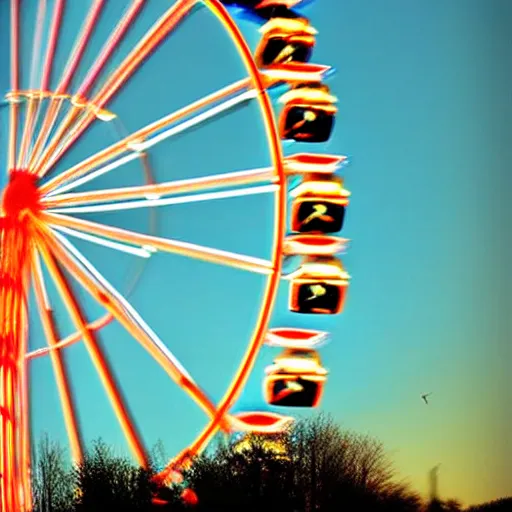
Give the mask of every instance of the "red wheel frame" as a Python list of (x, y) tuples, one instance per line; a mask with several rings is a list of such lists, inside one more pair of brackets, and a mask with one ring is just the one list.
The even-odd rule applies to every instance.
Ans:
[[(208, 413), (210, 421), (184, 454), (192, 455), (201, 450), (221, 426), (230, 430), (228, 411), (241, 392), (264, 338), (281, 274), (281, 258), (285, 228), (286, 182), (279, 138), (266, 88), (248, 47), (237, 26), (218, 0), (203, 1), (229, 34), (246, 67), (248, 78), (197, 102), (135, 133), (40, 186), (39, 182), (93, 121), (110, 121), (113, 115), (104, 109), (109, 101), (137, 67), (199, 1), (195, 0), (178, 0), (154, 26), (137, 50), (133, 51), (111, 75), (102, 89), (89, 100), (86, 95), (122, 36), (113, 37), (76, 93), (71, 96), (71, 109), (50, 140), (48, 131), (57, 116), (56, 112), (69, 97), (68, 87), (104, 2), (100, 0), (94, 1), (77, 46), (78, 50), (55, 92), (48, 91), (49, 76), (64, 5), (62, 0), (55, 1), (49, 47), (40, 88), (35, 90), (21, 90), (19, 82), (19, 27), (22, 1), (11, 0), (11, 90), (7, 96), (10, 106), (10, 134), (8, 148), (8, 165), (10, 180), (3, 194), (0, 275), (0, 299), (3, 313), (0, 322), (2, 329), (2, 403), (1, 428), (2, 450), (1, 463), (3, 479), (1, 498), (2, 510), (30, 510), (30, 457), (26, 363), (35, 357), (50, 353), (60, 394), (73, 457), (77, 461), (81, 459), (82, 451), (69, 383), (59, 349), (83, 338), (92, 357), (136, 459), (143, 465), (147, 462), (146, 454), (93, 332), (114, 317), (126, 327), (167, 371)], [(209, 103), (245, 89), (251, 92), (259, 102), (270, 149), (272, 169), (263, 176), (273, 184), (276, 205), (272, 261), (263, 263), (221, 251), (200, 252), (191, 244), (171, 245), (168, 241), (151, 236), (116, 232), (47, 212), (51, 208), (80, 204), (102, 198), (86, 194), (51, 195), (58, 187), (74, 181), (121, 154), (141, 150), (136, 144)], [(248, 347), (233, 381), (218, 405), (213, 404), (202, 390), (171, 359), (160, 352), (147, 332), (125, 312), (119, 298), (99, 282), (67, 244), (52, 229), (56, 227), (73, 229), (135, 245), (151, 245), (158, 250), (168, 250), (269, 275), (259, 317)], [(57, 284), (78, 331), (63, 341), (58, 339), (47, 299), (41, 271), (41, 261), (41, 257)], [(27, 347), (27, 291), (30, 281), (34, 287), (49, 348), (24, 357)], [(202, 189), (203, 183), (199, 180), (195, 183), (150, 184), (129, 190), (114, 190), (112, 194), (104, 193), (103, 198), (110, 201)], [(108, 315), (90, 324), (82, 313), (63, 272), (64, 267), (109, 311)], [(48, 98), (50, 105), (35, 144), (29, 149), (37, 105)], [(241, 177), (216, 176), (206, 186), (260, 182), (263, 177), (255, 173)], [(142, 3), (135, 0), (120, 25), (124, 31), (136, 17)], [(21, 101), (27, 102), (22, 137), (18, 140), (22, 110)]]
[[(147, 464), (147, 454), (94, 332), (115, 318), (174, 380), (202, 407), (210, 420), (193, 442), (172, 460), (158, 477), (168, 482), (177, 464), (182, 465), (205, 447), (218, 430), (274, 432), (287, 424), (291, 418), (271, 413), (262, 416), (251, 412), (234, 417), (228, 412), (239, 397), (264, 342), (274, 346), (297, 347), (304, 352), (325, 341), (326, 333), (290, 328), (267, 330), (283, 269), (283, 256), (303, 256), (309, 259), (309, 273), (302, 268), (289, 275), (295, 311), (300, 312), (301, 287), (322, 288), (324, 281), (340, 295), (336, 307), (313, 308), (310, 312), (341, 312), (349, 277), (333, 256), (344, 249), (346, 240), (316, 232), (286, 237), (287, 176), (301, 174), (306, 182), (297, 194), (308, 193), (314, 200), (340, 208), (347, 206), (349, 193), (331, 176), (346, 157), (300, 154), (284, 158), (280, 146), (287, 128), (286, 115), (298, 107), (312, 110), (291, 129), (296, 131), (307, 122), (313, 122), (325, 111), (330, 117), (337, 111), (325, 87), (295, 90), (286, 104), (278, 125), (268, 90), (278, 84), (311, 83), (321, 82), (328, 67), (296, 63), (259, 68), (236, 23), (219, 0), (177, 0), (155, 24), (92, 96), (91, 91), (106, 64), (145, 2), (133, 0), (76, 92), (69, 87), (106, 0), (94, 0), (57, 89), (49, 91), (50, 76), (65, 0), (55, 0), (40, 85), (22, 90), (19, 79), (20, 39), (19, 28), (22, 0), (11, 0), (11, 89), (8, 95), (10, 127), (8, 153), (9, 182), (3, 193), (0, 215), (0, 437), (1, 445), (0, 468), (3, 479), (0, 501), (5, 512), (31, 510), (30, 473), (30, 450), (27, 366), (32, 359), (45, 355), (51, 356), (73, 459), (80, 462), (83, 451), (75, 407), (60, 349), (82, 339), (96, 368), (135, 459), (143, 466)], [(67, 239), (63, 234), (74, 234), (146, 257), (155, 251), (170, 252), (251, 271), (268, 276), (258, 318), (247, 348), (230, 385), (219, 402), (215, 405), (132, 307)], [(48, 174), (93, 122), (113, 122), (116, 113), (108, 111), (109, 103), (146, 58), (198, 4), (204, 4), (224, 27), (243, 62), (248, 76), (142, 128), (49, 179)], [(268, 261), (118, 228), (64, 214), (105, 210), (107, 203), (114, 209), (170, 204), (163, 196), (262, 182), (271, 182), (250, 193), (273, 192), (275, 205), (272, 259)], [(145, 185), (87, 192), (67, 192), (79, 184), (132, 160), (140, 158), (148, 174), (144, 153), (161, 140), (252, 97), (259, 103), (271, 159), (269, 168), (156, 184), (150, 178)], [(76, 333), (60, 340), (43, 280), (42, 261), (47, 268), (76, 327)], [(28, 290), (32, 284), (49, 348), (28, 352)], [(93, 321), (87, 318), (64, 273), (70, 274), (108, 313)], [(41, 103), (49, 102), (38, 132), (34, 133)], [(303, 23), (304, 40), (310, 46), (314, 29)], [(69, 107), (60, 124), (56, 123), (62, 106)], [(38, 0), (38, 21), (47, 1)], [(232, 197), (226, 192), (212, 192), (211, 197)], [(274, 0), (289, 7), (301, 1)], [(288, 377), (295, 379), (299, 371), (292, 369)], [(183, 121), (205, 107), (209, 110)], [(263, 63), (260, 44), (258, 62)], [(319, 387), (314, 404), (322, 395)], [(269, 382), (281, 379), (271, 374)], [(297, 201), (292, 215), (300, 209)]]

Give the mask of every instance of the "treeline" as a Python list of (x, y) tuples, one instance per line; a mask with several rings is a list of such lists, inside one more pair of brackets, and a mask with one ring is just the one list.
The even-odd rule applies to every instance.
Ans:
[(512, 512), (512, 497), (509, 497), (491, 501), (491, 502), (484, 504), (471, 507), (467, 509), (467, 512)]
[[(460, 505), (454, 501), (425, 504), (407, 483), (399, 479), (382, 445), (374, 439), (343, 430), (327, 417), (319, 416), (310, 420), (299, 421), (286, 433), (271, 438), (254, 435), (241, 441), (235, 438), (219, 444), (216, 449), (195, 459), (189, 469), (182, 472), (178, 481), (169, 487), (156, 486), (153, 477), (162, 466), (164, 457), (155, 449), (151, 469), (147, 470), (136, 467), (127, 459), (117, 455), (101, 440), (94, 443), (78, 467), (68, 468), (64, 450), (46, 437), (41, 440), (33, 466), (34, 512), (122, 512), (177, 511), (188, 510), (230, 512), (258, 512), (367, 511), (382, 512), (461, 511)], [(475, 508), (469, 510), (504, 511), (511, 508)]]

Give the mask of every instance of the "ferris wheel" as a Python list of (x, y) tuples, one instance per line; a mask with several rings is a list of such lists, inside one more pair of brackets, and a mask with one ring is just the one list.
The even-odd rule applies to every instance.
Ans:
[[(204, 429), (161, 471), (160, 480), (168, 483), (191, 458), (205, 448), (217, 431), (275, 433), (287, 427), (294, 418), (277, 412), (232, 413), (264, 344), (282, 350), (261, 376), (265, 401), (272, 407), (317, 407), (328, 375), (317, 350), (328, 340), (328, 332), (291, 325), (269, 327), (279, 286), (288, 286), (288, 311), (304, 315), (330, 315), (342, 312), (350, 278), (339, 258), (349, 240), (339, 237), (350, 195), (338, 173), (347, 157), (314, 152), (332, 133), (338, 102), (326, 83), (331, 67), (310, 62), (317, 32), (302, 10), (305, 0), (178, 0), (174, 2), (90, 0), (84, 3), (72, 44), (63, 44), (66, 15), (77, 6), (63, 0), (10, 0), (10, 83), (2, 109), (8, 117), (7, 172), (0, 213), (0, 435), (1, 511), (31, 511), (31, 439), (29, 367), (38, 358), (50, 357), (73, 462), (83, 458), (81, 427), (64, 349), (80, 342), (85, 346), (135, 460), (144, 467), (149, 463), (145, 446), (108, 358), (98, 338), (107, 325), (116, 321), (205, 413)], [(161, 339), (130, 301), (130, 292), (144, 284), (146, 262), (169, 253), (262, 275), (265, 281), (261, 298), (251, 298), (259, 312), (239, 365), (220, 401), (214, 401), (174, 355), (171, 340)], [(137, 72), (148, 64), (183, 24), (192, 24), (197, 11), (207, 12), (223, 30), (243, 65), (243, 77), (190, 101), (151, 102), (151, 90), (141, 93), (144, 98), (144, 123), (127, 127), (127, 117), (116, 112), (116, 99)], [(251, 196), (269, 193), (273, 199), (272, 238), (267, 259), (165, 237), (157, 221), (158, 211), (166, 206)], [(183, 140), (201, 124), (214, 122), (250, 103), (256, 104), (270, 165), (177, 180), (160, 165), (173, 157), (165, 144), (178, 136)], [(111, 257), (136, 261), (118, 285), (87, 253), (98, 246), (110, 250)], [(242, 33), (238, 21), (259, 27), (259, 41), (253, 50)], [(47, 346), (31, 348), (31, 319), (37, 319)], [(283, 141), (309, 145), (313, 149), (283, 155)], [(122, 215), (137, 214), (121, 226), (109, 221), (112, 213)], [(100, 130), (96, 148), (82, 142), (92, 130)], [(129, 34), (140, 20), (136, 44), (127, 43)], [(56, 314), (56, 296), (68, 318), (64, 321)], [(65, 337), (60, 328), (67, 322), (73, 330)], [(118, 17), (104, 11), (124, 6)], [(150, 83), (158, 82), (157, 68), (153, 68)], [(71, 165), (67, 159), (75, 150), (77, 156)], [(99, 47), (92, 45), (93, 38), (103, 41)]]

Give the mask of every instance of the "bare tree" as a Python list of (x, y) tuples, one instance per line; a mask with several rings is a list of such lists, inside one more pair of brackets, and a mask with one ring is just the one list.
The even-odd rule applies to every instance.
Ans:
[(76, 512), (108, 512), (115, 511), (132, 512), (147, 511), (151, 504), (150, 471), (134, 466), (128, 458), (116, 456), (113, 452), (103, 441), (97, 440), (85, 455), (83, 461), (79, 464), (74, 473), (76, 486), (80, 491), (74, 504)]
[(51, 440), (47, 434), (44, 434), (39, 441), (33, 461), (33, 471), (32, 476), (34, 512), (67, 512), (72, 509), (73, 495), (73, 490), (71, 470), (67, 465), (66, 450), (56, 442)]
[(509, 512), (512, 508), (512, 497), (508, 497), (506, 498), (502, 498), (486, 503), (470, 507), (466, 509), (469, 512)]
[(265, 436), (254, 435), (196, 460), (185, 476), (199, 496), (199, 510), (244, 510), (263, 509), (267, 512), (282, 510), (309, 512), (321, 510), (362, 510), (404, 512), (417, 512), (420, 507), (420, 499), (405, 483), (397, 481), (393, 468), (381, 444), (370, 438), (342, 430), (327, 416), (321, 415), (312, 419), (299, 421), (286, 434), (273, 436), (272, 442)]
[(446, 512), (461, 512), (463, 508), (461, 502), (455, 499), (450, 499), (446, 501), (445, 500), (444, 507)]
[(162, 440), (158, 439), (156, 443), (153, 446), (150, 452), (149, 456), (152, 467), (156, 470), (161, 470), (168, 464), (169, 458)]
[(393, 466), (384, 449), (383, 445), (374, 438), (342, 430), (329, 416), (320, 415), (313, 418), (299, 421), (292, 428), (288, 436), (288, 443), (290, 456), (294, 470), (295, 489), (300, 496), (301, 508), (306, 511), (325, 510), (337, 503), (347, 505), (375, 507), (391, 501), (405, 503), (406, 496), (410, 505), (419, 506), (419, 497), (409, 491), (406, 483), (397, 481)]

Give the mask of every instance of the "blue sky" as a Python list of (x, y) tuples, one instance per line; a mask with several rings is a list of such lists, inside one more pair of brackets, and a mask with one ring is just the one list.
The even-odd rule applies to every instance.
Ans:
[[(354, 241), (342, 261), (353, 278), (344, 315), (333, 318), (308, 318), (287, 312), (287, 285), (281, 285), (271, 326), (300, 326), (331, 330), (332, 342), (321, 351), (330, 375), (321, 407), (346, 427), (380, 438), (391, 453), (401, 474), (425, 492), (428, 469), (441, 462), (440, 494), (474, 502), (511, 494), (512, 450), (510, 400), (510, 278), (506, 264), (511, 255), (508, 163), (511, 158), (511, 38), (512, 4), (506, 0), (438, 0), (411, 2), (403, 0), (318, 0), (305, 11), (319, 32), (313, 60), (338, 69), (328, 85), (341, 101), (333, 138), (312, 151), (349, 155), (352, 163), (342, 171), (352, 197), (343, 234)], [(150, 259), (131, 302), (211, 396), (220, 399), (244, 350), (257, 315), (264, 280), (257, 275), (159, 253)], [(243, 68), (230, 41), (209, 13), (200, 11), (184, 23), (123, 90), (110, 105), (129, 132), (243, 76)], [(101, 338), (148, 445), (162, 438), (170, 455), (187, 444), (206, 421), (204, 415), (121, 329), (113, 324), (102, 331)], [(158, 146), (149, 156), (158, 181), (268, 166), (270, 160), (257, 107), (252, 105)], [(273, 202), (271, 195), (159, 208), (158, 234), (264, 258), (270, 254)], [(79, 344), (66, 350), (86, 440), (100, 436), (124, 449), (121, 434), (83, 346)], [(49, 359), (33, 362), (32, 383), (34, 435), (46, 431), (65, 442), (65, 433)], [(77, 241), (76, 245), (121, 291), (135, 270), (133, 258)], [(90, 131), (60, 164), (61, 171), (115, 140), (113, 130), (101, 125)], [(74, 84), (78, 84), (127, 2), (109, 1)], [(67, 10), (55, 64), (54, 87), (89, 1)], [(264, 348), (236, 410), (264, 407), (261, 389), (263, 371), (276, 349)], [(150, 0), (113, 62), (118, 62), (170, 3)], [(0, 90), (8, 91), (8, 2), (2, 1), (0, 11)], [(23, 0), (23, 86), (27, 88), (35, 0)], [(148, 232), (149, 214), (139, 210), (100, 216), (107, 223)], [(133, 164), (94, 182), (98, 188), (141, 183), (140, 166)], [(246, 21), (239, 24), (252, 49), (258, 44), (257, 28)], [(62, 335), (72, 330), (58, 302), (54, 302)], [(44, 342), (33, 320), (31, 345), (39, 348)], [(5, 153), (6, 111), (2, 115), (0, 152)], [(101, 311), (82, 295), (87, 313), (93, 317)], [(286, 145), (285, 154), (311, 149), (304, 144)], [(433, 392), (428, 408), (420, 399), (422, 392)]]

